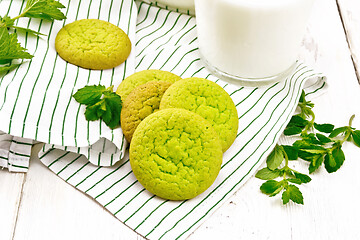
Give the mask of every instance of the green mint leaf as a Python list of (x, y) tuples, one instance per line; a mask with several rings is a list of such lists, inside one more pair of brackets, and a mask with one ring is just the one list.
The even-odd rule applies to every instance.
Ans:
[(294, 172), (295, 177), (301, 181), (301, 183), (307, 183), (311, 181), (311, 179), (308, 175), (296, 172)]
[(304, 152), (306, 152), (312, 154), (323, 154), (327, 151), (324, 149), (312, 149), (309, 148), (305, 149), (301, 149), (302, 154)]
[(285, 171), (286, 175), (291, 178), (295, 178), (295, 175), (294, 175), (292, 170), (289, 168), (288, 167)]
[[(296, 147), (297, 147), (302, 150), (309, 150), (309, 152), (311, 152), (310, 150), (314, 150), (314, 152), (318, 152), (320, 153), (326, 151), (326, 148), (322, 146), (313, 144), (309, 142), (305, 141), (304, 145), (299, 142), (296, 143)], [(304, 140), (301, 141), (304, 142)]]
[(99, 117), (97, 115), (97, 108), (99, 108), (99, 106), (95, 105), (97, 106), (91, 106), (86, 108), (85, 113), (85, 117), (87, 121), (94, 121), (99, 119)]
[(357, 145), (359, 148), (360, 146), (360, 130), (354, 130), (356, 131), (352, 131), (351, 134), (353, 140), (356, 146)]
[(333, 142), (331, 139), (322, 134), (318, 133), (317, 132), (316, 136), (319, 141), (320, 141), (321, 145), (323, 145), (327, 143)]
[(64, 14), (61, 12), (59, 8), (64, 8), (65, 6), (60, 3), (60, 2), (52, 0), (28, 0), (25, 8), (22, 14), (20, 15), (23, 17), (36, 18), (48, 20), (61, 20), (66, 18)]
[(5, 27), (1, 27), (0, 30), (0, 61), (2, 64), (7, 63), (7, 64), (11, 64), (11, 60), (16, 59), (30, 59), (34, 56), (28, 53), (26, 49), (20, 46), (20, 44), (17, 39), (17, 34), (15, 33), (9, 34), (7, 28)]
[(300, 150), (299, 149), (298, 154), (299, 158), (303, 159), (303, 160), (311, 162), (313, 160), (314, 156), (319, 155), (317, 154), (316, 154)]
[(4, 27), (7, 28), (13, 27), (15, 20), (10, 18), (10, 17), (7, 16), (3, 17), (0, 16), (0, 28)]
[(346, 132), (347, 130), (348, 132), (348, 127), (338, 127), (340, 128), (336, 128), (330, 133), (329, 137), (332, 138), (333, 138), (339, 135), (340, 134), (342, 134)]
[(26, 28), (16, 26), (12, 26), (12, 28), (22, 31), (32, 34), (36, 36), (40, 35), (44, 36), (46, 35), (39, 32)]
[(103, 94), (106, 89), (105, 86), (99, 85), (93, 85), (91, 86), (86, 86), (78, 90), (73, 96), (77, 102), (81, 103), (79, 104), (92, 105), (96, 103), (99, 102)]
[(282, 183), (275, 180), (268, 180), (260, 186), (260, 189), (262, 193), (269, 195), (275, 196), (277, 194), (273, 195), (271, 195), (277, 192), (278, 194), (279, 190), (279, 189), (283, 188), (283, 187)]
[(289, 123), (288, 122), (288, 126), (295, 126), (303, 129), (308, 123), (308, 121), (300, 116), (301, 115), (293, 115)]
[(273, 170), (270, 169), (266, 167), (258, 171), (255, 176), (256, 177), (263, 180), (271, 180), (276, 178), (280, 176), (281, 175), (281, 171), (277, 169)]
[(295, 203), (300, 204), (304, 204), (303, 200), (303, 196), (299, 188), (294, 185), (288, 185), (288, 186), (284, 192), (283, 192), (282, 196), (283, 204), (285, 204), (289, 202), (289, 200), (291, 200)]
[(292, 183), (299, 184), (299, 185), (303, 182), (299, 179), (295, 178), (288, 178), (287, 181)]
[(309, 166), (308, 171), (309, 169), (309, 174), (313, 173), (314, 172), (320, 167), (324, 160), (324, 159), (323, 155), (314, 155), (311, 160), (311, 164)]
[(301, 145), (299, 140), (299, 142), (296, 142), (299, 150), (298, 149), (298, 154), (299, 158), (300, 158), (307, 161), (312, 161), (313, 157), (317, 155), (322, 155), (326, 154), (327, 151), (326, 148), (325, 148), (321, 146), (308, 144), (308, 143)]
[(286, 129), (284, 131), (284, 135), (286, 136), (290, 136), (300, 134), (302, 132), (302, 128), (295, 126), (289, 126), (291, 127), (286, 127)]
[(305, 103), (306, 101), (305, 97), (305, 93), (303, 89), (299, 100), (300, 103)]
[(21, 64), (10, 64), (1, 66), (1, 63), (0, 66), (0, 74), (10, 71), (14, 69), (20, 65)]
[(325, 165), (328, 165), (330, 169), (331, 168), (335, 168), (336, 167), (336, 163), (335, 159), (331, 153), (330, 153), (326, 155), (325, 158)]
[(295, 134), (300, 134), (305, 127), (308, 123), (308, 121), (299, 115), (294, 115), (291, 119), (284, 131), (284, 135), (286, 136), (297, 135)]
[(279, 193), (284, 189), (284, 187), (282, 184), (280, 187), (276, 189), (273, 193), (269, 194), (269, 197), (271, 197), (275, 196)]
[(282, 195), (283, 205), (284, 203), (284, 205), (288, 203), (290, 199), (290, 191), (286, 190), (285, 190)]
[(104, 99), (109, 113), (103, 116), (103, 120), (112, 130), (120, 125), (120, 117), (121, 113), (122, 105), (121, 97), (117, 94), (115, 92), (107, 93), (107, 91), (104, 95)]
[(320, 124), (314, 123), (314, 128), (321, 132), (326, 133), (331, 133), (333, 130), (334, 129), (334, 125), (330, 124)]
[(298, 158), (298, 149), (292, 146), (287, 145), (283, 145), (283, 148), (285, 152), (288, 157), (288, 160), (297, 160)]
[(267, 158), (266, 163), (267, 163), (267, 167), (271, 170), (278, 168), (284, 159), (284, 154), (281, 146), (277, 145), (276, 145), (272, 152), (271, 152)]
[(310, 144), (308, 145), (322, 145), (322, 144), (316, 137), (314, 133), (309, 133), (311, 134), (302, 134), (302, 136), (303, 140), (301, 141), (304, 141), (308, 143)]
[(335, 160), (336, 164), (337, 167), (340, 168), (344, 162), (345, 161), (345, 157), (344, 153), (341, 148), (341, 145), (337, 146), (332, 152), (332, 154)]
[(345, 159), (345, 157), (343, 151), (341, 150), (341, 146), (337, 146), (332, 152), (325, 155), (324, 166), (325, 164), (325, 169), (330, 173), (336, 172), (342, 165)]
[(121, 97), (114, 92), (113, 91), (113, 86), (107, 88), (101, 85), (94, 85), (90, 86), (86, 86), (78, 90), (73, 96), (78, 103), (87, 105), (85, 112), (85, 116), (88, 121), (93, 121), (97, 120), (102, 119), (106, 125), (112, 129), (117, 128), (120, 124), (120, 116), (122, 105)]
[(311, 144), (305, 140), (298, 140), (294, 142), (292, 146), (297, 149), (305, 148), (310, 146), (313, 144)]
[[(112, 125), (112, 114), (110, 106), (109, 107), (107, 103), (106, 105), (106, 103), (104, 100), (105, 107), (107, 110), (108, 111), (104, 111), (102, 115), (102, 119), (105, 123), (108, 126)], [(111, 129), (112, 128), (114, 127), (111, 127)]]
[(91, 121), (99, 120), (106, 111), (106, 109), (105, 102), (102, 100), (92, 105), (88, 105), (86, 108), (85, 114), (86, 120)]
[(341, 148), (341, 145), (338, 146), (338, 147), (333, 150), (333, 155), (336, 160), (339, 164), (341, 162), (343, 163), (345, 159), (345, 157), (344, 153)]

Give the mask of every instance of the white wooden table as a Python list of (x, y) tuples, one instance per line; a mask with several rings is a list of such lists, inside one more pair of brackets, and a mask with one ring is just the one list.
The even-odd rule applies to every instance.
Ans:
[[(345, 163), (337, 173), (328, 174), (324, 168), (312, 175), (312, 182), (301, 187), (305, 202), (304, 206), (294, 204), (282, 205), (278, 197), (270, 198), (260, 193), (259, 188), (262, 181), (253, 177), (188, 238), (192, 239), (343, 239), (360, 239), (360, 149), (351, 144), (347, 144), (343, 147), (346, 157)], [(5, 169), (0, 171), (0, 239), (29, 240), (66, 239), (107, 240), (118, 239), (144, 239), (127, 227), (94, 201), (62, 180), (41, 164), (37, 157), (38, 144), (34, 147), (28, 174), (10, 173)], [(314, 100), (315, 106), (316, 122), (321, 123), (330, 122), (338, 126), (347, 125), (350, 115), (357, 114), (352, 125), (360, 130), (360, 2), (356, 0), (317, 0), (302, 48), (301, 57), (308, 65), (312, 65), (327, 76), (328, 91)], [(305, 167), (300, 164), (299, 168)]]

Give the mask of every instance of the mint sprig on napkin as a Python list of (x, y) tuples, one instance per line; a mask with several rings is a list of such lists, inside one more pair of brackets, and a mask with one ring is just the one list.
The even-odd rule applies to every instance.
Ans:
[[(36, 35), (44, 35), (40, 33), (31, 29), (27, 28), (20, 27), (15, 25), (15, 20), (24, 17), (31, 18), (35, 18), (52, 21), (55, 20), (61, 20), (66, 18), (64, 14), (59, 9), (66, 7), (59, 2), (54, 0), (28, 0), (24, 9), (21, 14), (13, 18), (8, 16), (0, 17), (0, 74), (11, 70), (15, 68), (21, 64), (20, 60), (31, 59), (34, 55), (29, 54), (25, 48), (21, 47), (17, 39), (18, 35), (14, 30), (19, 30), (28, 33)], [(19, 60), (18, 62), (14, 63), (14, 60)]]
[(17, 39), (17, 34), (15, 33), (9, 34), (6, 28), (2, 27), (4, 28), (0, 28), (0, 73), (2, 72), (9, 71), (17, 67), (21, 63), (13, 63), (11, 62), (15, 59), (30, 59), (34, 56), (27, 52), (25, 48), (21, 47), (20, 44)]
[[(282, 201), (284, 205), (291, 201), (300, 204), (304, 204), (303, 196), (300, 190), (296, 185), (300, 185), (310, 182), (311, 178), (306, 174), (301, 173), (289, 167), (289, 161), (296, 160), (303, 160), (308, 162), (308, 168), (309, 174), (313, 173), (323, 165), (328, 173), (336, 172), (343, 164), (345, 160), (345, 156), (341, 146), (346, 142), (353, 142), (356, 146), (360, 147), (360, 130), (357, 130), (351, 126), (353, 121), (354, 115), (350, 118), (348, 126), (335, 128), (333, 124), (319, 124), (315, 123), (315, 115), (312, 110), (314, 104), (306, 100), (304, 90), (298, 104), (300, 113), (293, 116), (284, 131), (284, 135), (289, 136), (296, 136), (300, 138), (291, 145), (276, 145), (272, 152), (268, 156), (266, 161), (267, 167), (258, 171), (255, 176), (260, 179), (267, 181), (260, 186), (261, 192), (272, 197), (282, 192)], [(280, 178), (282, 180), (274, 180)]]
[(90, 86), (86, 86), (78, 90), (73, 96), (78, 103), (86, 105), (85, 118), (89, 121), (93, 121), (101, 119), (105, 122), (107, 126), (113, 129), (120, 125), (120, 117), (122, 106), (122, 101), (120, 96), (113, 91), (113, 85), (107, 88), (102, 85), (94, 85)]
[(54, 0), (28, 0), (24, 10), (23, 11), (20, 15), (14, 18), (15, 19), (22, 17), (36, 18), (43, 19), (51, 21), (56, 20), (61, 20), (66, 18), (64, 14), (61, 12), (59, 8), (64, 8), (66, 7), (59, 2)]

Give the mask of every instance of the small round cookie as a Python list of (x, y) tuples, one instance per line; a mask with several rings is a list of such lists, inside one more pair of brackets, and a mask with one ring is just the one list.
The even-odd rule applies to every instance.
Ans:
[(234, 103), (228, 93), (221, 87), (217, 84), (209, 80), (201, 78), (188, 78), (177, 82), (168, 88), (163, 97), (160, 104), (160, 109), (171, 108), (183, 108), (196, 113), (200, 115), (209, 121), (219, 135), (224, 153), (232, 144), (236, 138), (238, 127), (238, 115)]
[(109, 69), (117, 66), (124, 62), (129, 56), (131, 49), (131, 43), (129, 38), (123, 30), (116, 26), (106, 21), (95, 19), (84, 19), (75, 21), (64, 26), (58, 33), (55, 40), (55, 48), (61, 58), (72, 64), (88, 69), (93, 69), (97, 70), (104, 69)]
[(146, 118), (146, 117), (159, 109), (160, 101), (164, 93), (172, 83), (161, 81), (154, 81), (146, 83), (135, 88), (128, 96), (124, 102), (121, 113), (121, 127), (127, 141), (131, 142), (132, 137), (135, 130), (142, 120)]
[(197, 114), (183, 109), (178, 109), (173, 108), (158, 111), (150, 115), (141, 122), (135, 131), (130, 147), (130, 163), (135, 176), (142, 185), (150, 192), (162, 198), (172, 200), (183, 200), (193, 198), (206, 190), (215, 180), (220, 170), (222, 159), (222, 151), (219, 138), (217, 134), (208, 121)]
[(119, 85), (116, 91), (117, 94), (121, 96), (121, 97), (124, 102), (126, 98), (132, 90), (138, 86), (139, 86), (148, 82), (155, 81), (164, 81), (172, 83), (181, 79), (181, 77), (177, 76), (177, 75), (167, 71), (152, 69), (148, 70), (144, 70), (133, 74), (123, 80)]

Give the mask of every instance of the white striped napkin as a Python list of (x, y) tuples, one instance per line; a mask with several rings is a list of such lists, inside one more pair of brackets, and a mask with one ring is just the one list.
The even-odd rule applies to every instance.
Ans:
[[(90, 147), (67, 146), (60, 142), (54, 143), (48, 140), (39, 155), (41, 161), (60, 177), (70, 184), (92, 197), (128, 226), (143, 236), (150, 239), (184, 239), (247, 180), (263, 162), (267, 155), (273, 148), (291, 117), (295, 109), (305, 82), (309, 83), (309, 79), (313, 80), (306, 89), (308, 96), (325, 87), (324, 78), (303, 64), (299, 63), (293, 74), (283, 81), (266, 87), (252, 88), (234, 86), (212, 76), (204, 67), (199, 57), (197, 43), (195, 19), (189, 15), (171, 11), (141, 2), (136, 0), (137, 11), (135, 38), (134, 64), (136, 71), (150, 68), (168, 70), (185, 78), (193, 76), (207, 78), (216, 82), (226, 90), (235, 102), (239, 117), (239, 129), (237, 137), (231, 148), (224, 154), (222, 167), (219, 175), (214, 184), (204, 193), (193, 199), (185, 201), (169, 201), (161, 199), (146, 191), (136, 179), (132, 173), (127, 154), (118, 162), (110, 157), (117, 151), (112, 143), (112, 139), (100, 141)], [(91, 157), (94, 153), (96, 157), (91, 161), (99, 166), (89, 163), (87, 157)], [(80, 1), (72, 0), (71, 4), (78, 5)], [(85, 121), (86, 129), (92, 129)], [(113, 165), (107, 167), (100, 165)], [(81, 111), (77, 109), (73, 113)], [(103, 4), (108, 1), (103, 0)]]
[(29, 162), (33, 140), (29, 139), (19, 138), (21, 137), (12, 136), (1, 131), (0, 132), (0, 168), (7, 168), (11, 172), (27, 172), (29, 166)]

